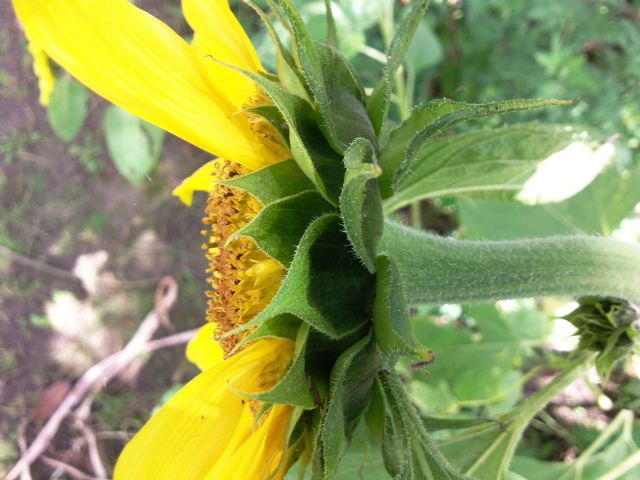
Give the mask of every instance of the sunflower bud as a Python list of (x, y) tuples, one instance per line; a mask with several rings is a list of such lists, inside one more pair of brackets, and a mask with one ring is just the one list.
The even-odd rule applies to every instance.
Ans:
[(572, 323), (576, 328), (580, 339), (578, 349), (599, 352), (595, 363), (599, 373), (606, 382), (616, 364), (631, 355), (640, 351), (640, 309), (631, 303), (622, 299), (586, 297), (579, 299), (579, 306), (564, 318)]

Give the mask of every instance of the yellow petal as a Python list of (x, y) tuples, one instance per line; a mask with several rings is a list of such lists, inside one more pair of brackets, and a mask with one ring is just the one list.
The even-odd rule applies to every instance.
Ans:
[(204, 371), (222, 362), (224, 358), (224, 352), (218, 342), (214, 340), (215, 330), (215, 323), (209, 322), (200, 328), (197, 334), (188, 344), (186, 350), (186, 356), (189, 361), (197, 366), (200, 370)]
[(39, 99), (40, 104), (44, 106), (48, 106), (50, 98), (55, 86), (55, 77), (53, 73), (49, 59), (43, 49), (35, 41), (29, 41), (28, 49), (33, 59), (33, 69), (38, 81), (38, 85), (40, 94)]
[(183, 12), (186, 20), (194, 31), (192, 46), (201, 60), (204, 72), (212, 83), (225, 93), (231, 102), (240, 110), (256, 92), (256, 85), (249, 79), (243, 75), (216, 62), (211, 57), (231, 65), (254, 72), (263, 70), (257, 54), (247, 35), (229, 7), (228, 0), (182, 0), (182, 6)]
[(140, 431), (126, 446), (117, 463), (114, 476), (114, 480), (150, 480), (203, 479), (212, 471), (236, 433), (236, 429), (246, 414), (247, 401), (232, 391), (228, 384), (232, 382), (235, 388), (249, 392), (263, 391), (273, 386), (264, 376), (271, 377), (274, 361), (280, 366), (282, 357), (291, 359), (293, 347), (291, 341), (280, 339), (259, 340), (238, 354), (204, 371), (181, 389)]
[(211, 190), (212, 183), (215, 179), (213, 175), (216, 170), (217, 172), (216, 164), (217, 160), (212, 160), (199, 168), (191, 175), (182, 181), (182, 183), (172, 190), (172, 194), (178, 197), (182, 202), (188, 206), (192, 205), (194, 191), (202, 191), (207, 192)]
[(281, 264), (275, 260), (268, 258), (268, 259), (260, 261), (256, 263), (245, 271), (244, 273), (247, 277), (252, 278), (254, 283), (253, 288), (265, 288), (274, 284), (280, 284), (283, 278), (285, 271)]
[(40, 45), (48, 55), (82, 82), (113, 103), (209, 152), (229, 159), (253, 169), (277, 161), (275, 157), (252, 132), (245, 115), (233, 115), (237, 110), (222, 92), (214, 87), (203, 75), (200, 60), (191, 47), (165, 24), (125, 0), (13, 0), (14, 8), (30, 39)]
[(291, 406), (281, 405), (275, 405), (261, 420), (261, 424), (240, 443), (231, 442), (213, 469), (204, 480), (233, 479), (280, 479), (286, 471), (284, 463), (286, 435), (293, 410)]

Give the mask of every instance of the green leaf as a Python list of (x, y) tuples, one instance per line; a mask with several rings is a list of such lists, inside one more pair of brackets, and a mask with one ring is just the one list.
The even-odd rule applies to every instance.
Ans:
[(528, 179), (535, 173), (537, 165), (554, 153), (567, 146), (574, 137), (575, 133), (565, 128), (532, 124), (515, 124), (496, 129), (475, 131), (433, 140), (421, 150), (419, 156), (414, 158), (410, 170), (399, 178), (396, 189), (396, 193), (385, 201), (385, 211), (392, 211), (410, 203), (429, 197), (464, 195), (468, 196), (481, 194), (485, 197), (511, 198), (520, 191)]
[(391, 134), (388, 141), (382, 150), (380, 160), (383, 171), (381, 178), (381, 187), (382, 193), (385, 198), (392, 195), (394, 180), (402, 166), (404, 170), (413, 168), (411, 164), (406, 164), (410, 146), (415, 151), (411, 154), (422, 156), (420, 150), (428, 140), (443, 129), (460, 122), (489, 116), (550, 106), (568, 106), (575, 103), (571, 101), (555, 100), (522, 99), (478, 104), (459, 102), (446, 99), (439, 99), (430, 101), (413, 109), (410, 116), (398, 127)]
[(415, 337), (409, 321), (407, 308), (399, 273), (392, 259), (387, 256), (382, 255), (377, 258), (376, 293), (373, 308), (373, 321), (375, 338), (379, 349), (387, 358), (386, 363), (391, 367), (395, 365), (398, 355), (404, 355), (415, 357), (427, 362), (433, 359), (429, 350), (424, 348)]
[[(262, 393), (255, 393), (239, 392), (244, 396), (262, 401), (266, 403), (277, 403), (293, 405), (308, 408), (313, 408), (317, 406), (312, 392), (309, 386), (309, 382), (306, 370), (306, 363), (305, 359), (310, 326), (302, 324), (296, 333), (292, 364), (273, 389)], [(265, 338), (264, 332), (259, 338)], [(290, 318), (288, 323), (292, 321)], [(253, 339), (257, 339), (254, 335)]]
[(578, 378), (590, 367), (595, 356), (591, 354), (583, 354), (578, 356), (549, 384), (529, 397), (521, 404), (510, 412), (497, 418), (495, 422), (472, 427), (438, 442), (438, 447), (445, 457), (463, 472), (477, 480), (505, 480), (517, 444), (524, 430), (533, 417), (553, 398)]
[(582, 452), (579, 458), (569, 463), (548, 462), (526, 457), (515, 456), (511, 465), (511, 470), (529, 480), (546, 480), (551, 478), (561, 480), (596, 480), (604, 478), (626, 480), (633, 480), (640, 477), (640, 458), (638, 446), (632, 435), (633, 412), (622, 410), (609, 424), (587, 449)]
[(283, 266), (288, 267), (292, 260), (299, 242), (306, 229), (314, 219), (325, 213), (329, 213), (334, 209), (322, 197), (317, 191), (306, 191), (272, 202), (260, 211), (256, 217), (247, 225), (229, 238), (228, 243), (239, 237), (249, 237), (254, 239), (257, 244), (266, 254), (280, 262)]
[(337, 203), (344, 176), (344, 170), (340, 167), (342, 163), (341, 158), (333, 151), (320, 132), (314, 118), (314, 114), (309, 103), (302, 98), (288, 92), (279, 85), (257, 74), (228, 65), (226, 65), (246, 75), (260, 85), (277, 106), (288, 125), (290, 146), (292, 154), (301, 169), (313, 182), (328, 201), (333, 204)]
[(360, 137), (368, 140), (377, 148), (377, 139), (364, 104), (365, 98), (365, 92), (357, 73), (339, 51), (329, 46), (317, 43), (316, 45), (322, 67), (324, 87), (327, 93), (326, 97), (327, 105), (319, 104), (320, 100), (316, 98), (317, 106), (321, 117), (319, 124), (332, 146), (338, 153), (343, 153), (354, 140)]
[[(464, 318), (475, 325), (473, 329), (458, 326), (454, 319), (445, 324), (434, 317), (421, 315), (413, 318), (413, 330), (419, 341), (425, 343), (433, 350), (436, 360), (425, 372), (418, 370), (413, 373), (414, 380), (411, 385), (416, 403), (424, 413), (441, 415), (465, 406), (505, 409), (510, 407), (518, 400), (523, 379), (518, 367), (524, 362), (533, 346), (542, 344), (547, 335), (548, 321), (534, 307), (524, 304), (511, 313), (501, 313), (492, 304), (480, 304), (464, 307)], [(436, 392), (443, 389), (453, 396), (448, 402), (441, 402), (440, 406), (421, 398), (425, 391)]]
[(302, 321), (293, 315), (285, 314), (268, 319), (264, 322), (240, 341), (236, 347), (236, 350), (256, 340), (266, 338), (286, 338), (295, 341), (299, 333)]
[(496, 422), (494, 419), (482, 418), (441, 418), (437, 417), (423, 416), (422, 418), (426, 429), (429, 431), (452, 430), (462, 429)]
[(364, 419), (368, 432), (371, 437), (377, 444), (381, 444), (383, 439), (384, 428), (385, 406), (384, 393), (379, 382), (375, 382), (373, 386), (371, 398), (370, 402), (364, 415)]
[(339, 463), (348, 448), (353, 433), (369, 401), (372, 391), (373, 382), (380, 365), (375, 343), (370, 332), (369, 334), (349, 348), (338, 358), (331, 372), (329, 402), (323, 416), (318, 446), (314, 454), (315, 465), (314, 470), (322, 471), (324, 479), (333, 479)]
[(438, 64), (442, 59), (444, 54), (442, 45), (429, 24), (423, 20), (418, 27), (406, 54), (405, 61), (407, 68), (415, 73), (419, 72), (424, 69)]
[(348, 18), (349, 23), (355, 31), (364, 31), (375, 25), (385, 14), (388, 10), (389, 5), (394, 0), (379, 0), (375, 1), (367, 0), (338, 0), (339, 5), (341, 6)]
[(377, 480), (391, 480), (385, 469), (382, 457), (379, 453), (379, 446), (371, 443), (367, 438), (365, 433), (358, 433), (358, 430), (352, 440), (349, 449), (343, 457), (336, 472), (335, 480), (352, 480), (356, 479)]
[(135, 116), (115, 106), (111, 106), (106, 112), (104, 120), (104, 129), (109, 153), (119, 173), (133, 184), (138, 184), (145, 178), (157, 163), (164, 135), (163, 131), (147, 123)]
[(355, 138), (360, 137), (366, 138), (375, 144), (376, 137), (364, 106), (364, 90), (353, 68), (337, 50), (327, 45), (314, 42), (302, 18), (290, 0), (283, 0), (282, 5), (293, 29), (296, 52), (308, 85), (314, 96), (315, 104), (320, 116), (319, 126), (329, 143), (336, 152), (343, 153)]
[(332, 1), (331, 6), (336, 30), (339, 34), (338, 43), (334, 45), (330, 43), (330, 33), (326, 11), (325, 2), (318, 0), (313, 0), (300, 5), (300, 12), (312, 38), (319, 42), (324, 42), (339, 50), (349, 59), (355, 57), (362, 49), (366, 43), (366, 36), (364, 31), (352, 22), (351, 13), (348, 6)]
[(416, 410), (406, 393), (403, 385), (395, 372), (381, 372), (377, 377), (384, 392), (386, 408), (385, 423), (382, 448), (385, 466), (393, 478), (412, 480), (432, 479), (437, 480), (452, 480), (467, 479), (444, 457), (428, 434)]
[(332, 0), (325, 0), (326, 11), (327, 33), (327, 43), (328, 45), (337, 49), (339, 46), (338, 39), (335, 22), (332, 9)]
[(279, 136), (278, 140), (283, 144), (287, 143), (289, 135), (288, 128), (286, 121), (277, 107), (273, 105), (264, 105), (256, 107), (247, 110), (250, 112), (260, 116), (267, 120), (274, 128)]
[(640, 200), (640, 165), (621, 174), (616, 167), (610, 167), (602, 173), (585, 189), (567, 200), (553, 204), (532, 206), (475, 200), (474, 201), (462, 200), (458, 201), (459, 216), (464, 227), (464, 235), (469, 238), (478, 238), (496, 240), (583, 234), (590, 235), (609, 235), (632, 210)]
[(353, 246), (356, 253), (370, 272), (374, 273), (377, 245), (383, 230), (383, 219), (382, 204), (377, 179), (381, 171), (377, 164), (373, 163), (374, 155), (374, 149), (369, 141), (359, 137), (346, 151), (344, 159), (346, 170), (344, 184), (340, 200), (340, 207), (346, 233)]
[[(296, 67), (295, 62), (289, 51), (283, 45), (271, 21), (264, 11), (251, 0), (242, 0), (246, 3), (259, 15), (268, 32), (275, 47), (276, 53), (276, 63), (279, 81), (285, 90), (306, 100), (310, 100), (308, 93), (303, 80)], [(271, 1), (269, 3), (270, 7), (276, 14), (280, 14), (280, 8)], [(285, 22), (285, 26), (290, 26)]]
[(300, 193), (304, 191), (313, 189), (313, 184), (298, 166), (294, 160), (287, 160), (260, 169), (224, 182), (224, 184), (234, 188), (238, 188), (248, 192), (266, 206), (278, 200)]
[(50, 124), (57, 135), (62, 139), (66, 141), (70, 141), (78, 134), (84, 123), (87, 114), (88, 92), (86, 88), (69, 75), (65, 74), (56, 80), (55, 86), (50, 98), (50, 102), (48, 106), (48, 116)]
[(376, 134), (380, 134), (382, 130), (388, 114), (393, 83), (397, 71), (400, 67), (413, 38), (415, 32), (423, 18), (429, 4), (429, 0), (413, 0), (409, 11), (400, 24), (389, 47), (387, 55), (387, 62), (385, 66), (382, 80), (376, 87), (369, 98), (367, 106), (367, 110), (372, 122)]
[(340, 217), (330, 213), (319, 218), (311, 224), (300, 241), (295, 257), (278, 293), (270, 305), (239, 331), (258, 325), (270, 318), (287, 313), (294, 315), (329, 337), (335, 339), (344, 337), (357, 330), (369, 320), (374, 286), (374, 279), (359, 262), (352, 252), (348, 241), (341, 227)]

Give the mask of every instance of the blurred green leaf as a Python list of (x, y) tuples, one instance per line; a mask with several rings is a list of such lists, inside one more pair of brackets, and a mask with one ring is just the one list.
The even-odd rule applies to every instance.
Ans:
[(51, 326), (49, 318), (46, 315), (34, 313), (29, 316), (29, 323), (34, 326), (40, 328), (45, 328)]
[[(332, 4), (332, 10), (334, 19), (337, 29), (339, 50), (348, 58), (354, 57), (365, 46), (366, 40), (364, 30), (360, 24), (354, 24), (352, 19), (354, 14), (350, 11), (350, 2), (334, 2)], [(325, 5), (323, 0), (318, 0), (301, 5), (300, 11), (305, 21), (310, 33), (314, 40), (323, 42), (327, 40), (327, 21), (325, 15)], [(367, 2), (371, 5), (379, 2)]]
[(385, 201), (385, 211), (392, 211), (418, 200), (431, 197), (446, 196), (471, 196), (478, 195), (503, 199), (510, 198), (517, 194), (536, 171), (536, 167), (551, 155), (567, 146), (574, 136), (574, 132), (565, 128), (534, 124), (517, 124), (491, 130), (480, 130), (434, 140), (422, 148), (398, 182), (395, 194)]
[(609, 235), (632, 210), (640, 200), (640, 165), (621, 173), (613, 166), (607, 169), (586, 188), (570, 199), (554, 204), (531, 206), (475, 200), (458, 200), (458, 210), (465, 237), (489, 239), (491, 240), (542, 237), (557, 235), (590, 234), (600, 234)]
[(383, 168), (381, 179), (382, 196), (386, 198), (393, 193), (393, 188), (398, 181), (397, 176), (412, 171), (415, 164), (424, 163), (424, 150), (442, 134), (443, 130), (459, 123), (481, 118), (505, 114), (513, 112), (551, 106), (564, 106), (571, 105), (572, 101), (554, 100), (524, 99), (485, 103), (472, 103), (458, 102), (446, 99), (436, 99), (414, 107), (409, 117), (399, 126), (392, 131), (388, 140), (381, 151), (380, 162)]
[(78, 134), (84, 123), (87, 114), (88, 94), (87, 89), (68, 74), (65, 74), (57, 80), (48, 105), (48, 117), (51, 125), (56, 134), (62, 139), (66, 141), (70, 141)]
[(371, 27), (381, 20), (392, 2), (392, 0), (378, 0), (374, 1), (368, 0), (337, 0), (344, 10), (354, 28), (358, 30), (363, 31)]
[(436, 65), (442, 60), (444, 54), (442, 45), (429, 24), (424, 20), (416, 30), (415, 35), (407, 51), (405, 58), (405, 63), (407, 67), (417, 73), (421, 71), (422, 69)]
[(518, 368), (529, 353), (531, 347), (542, 342), (548, 332), (548, 323), (545, 317), (531, 306), (521, 303), (517, 309), (508, 313), (501, 312), (491, 305), (474, 305), (466, 307), (459, 323), (451, 321), (443, 325), (433, 317), (417, 316), (412, 322), (419, 341), (433, 350), (436, 361), (422, 372), (418, 371), (411, 385), (414, 398), (424, 412), (433, 415), (453, 413), (462, 405), (474, 406), (491, 405), (507, 408), (516, 402), (520, 392), (519, 383), (522, 377)]
[(145, 178), (154, 167), (158, 160), (164, 135), (164, 131), (115, 106), (110, 106), (106, 113), (104, 120), (104, 130), (110, 155), (119, 173), (132, 184), (138, 184)]
[[(511, 471), (528, 480), (546, 480), (550, 479), (565, 480), (596, 480), (600, 479), (617, 480), (635, 480), (640, 477), (640, 451), (631, 434), (631, 427), (633, 420), (632, 412), (623, 410), (618, 415), (592, 444), (575, 460), (569, 463), (551, 462), (538, 460), (530, 457), (515, 456), (511, 465)], [(615, 474), (616, 469), (620, 470)]]
[(543, 388), (533, 394), (511, 411), (498, 417), (492, 422), (488, 422), (462, 430), (457, 430), (451, 435), (438, 441), (438, 447), (445, 457), (464, 473), (477, 480), (502, 480), (507, 478), (508, 471), (515, 449), (526, 427), (534, 416), (551, 400), (582, 375), (591, 365), (594, 354), (582, 354), (573, 358), (571, 363)]

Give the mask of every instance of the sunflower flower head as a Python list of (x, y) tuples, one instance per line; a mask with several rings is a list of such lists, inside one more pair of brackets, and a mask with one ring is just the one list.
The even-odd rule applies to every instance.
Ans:
[[(127, 444), (115, 468), (116, 480), (177, 479), (281, 479), (294, 462), (311, 463), (315, 478), (331, 479), (356, 427), (379, 389), (379, 373), (390, 370), (401, 355), (430, 358), (409, 332), (403, 299), (389, 296), (398, 279), (391, 260), (378, 252), (383, 220), (380, 188), (379, 141), (388, 109), (390, 71), (370, 96), (336, 46), (313, 41), (291, 0), (281, 0), (278, 17), (292, 33), (293, 50), (285, 50), (267, 14), (251, 3), (271, 34), (277, 51), (278, 71), (268, 74), (226, 0), (182, 0), (184, 17), (195, 33), (189, 44), (167, 26), (126, 0), (13, 0), (14, 7), (30, 39), (73, 76), (112, 102), (216, 156), (176, 187), (172, 193), (191, 206), (195, 191), (207, 193), (203, 235), (209, 285), (206, 323), (188, 346), (186, 355), (203, 371), (177, 393)], [(420, 12), (427, 2), (416, 1)]]

